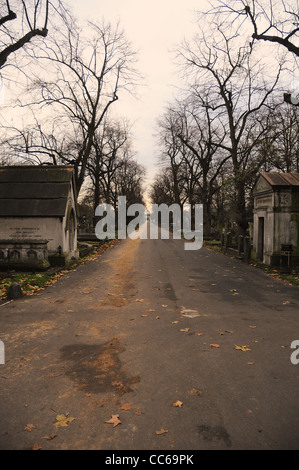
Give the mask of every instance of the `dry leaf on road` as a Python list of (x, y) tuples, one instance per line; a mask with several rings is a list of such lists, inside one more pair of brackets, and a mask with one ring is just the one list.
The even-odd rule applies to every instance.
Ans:
[(41, 450), (42, 448), (42, 446), (38, 443), (37, 443), (33, 445), (32, 450)]
[(49, 440), (53, 440), (56, 436), (57, 438), (57, 434), (54, 433), (48, 436), (45, 436), (44, 439)]
[(174, 403), (172, 403), (172, 406), (175, 407), (182, 407), (183, 404), (184, 403), (179, 400)]
[(24, 428), (24, 430), (30, 432), (34, 429), (36, 428), (36, 426), (32, 424), (27, 424)]
[(113, 427), (115, 427), (119, 424), (121, 424), (121, 421), (119, 419), (119, 415), (110, 415), (112, 416), (110, 420), (105, 421), (105, 423), (112, 424), (113, 424)]
[(235, 349), (238, 350), (244, 351), (248, 351), (252, 350), (246, 345), (242, 346), (235, 345)]
[(132, 406), (131, 404), (122, 404), (119, 409), (121, 410), (125, 410), (126, 411), (131, 410)]
[(69, 424), (70, 423), (76, 419), (77, 418), (72, 417), (68, 417), (64, 415), (57, 415), (56, 418), (56, 422), (53, 424), (57, 427), (55, 428), (62, 427), (67, 427)]
[(168, 430), (165, 430), (162, 426), (161, 430), (156, 431), (156, 435), (160, 435), (168, 432)]

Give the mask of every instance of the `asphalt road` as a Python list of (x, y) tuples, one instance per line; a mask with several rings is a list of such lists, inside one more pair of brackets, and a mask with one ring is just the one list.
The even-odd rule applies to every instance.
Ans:
[[(79, 267), (37, 295), (21, 299), (0, 307), (0, 338), (5, 344), (5, 365), (0, 365), (0, 449), (169, 450), (299, 449), (299, 366), (291, 363), (291, 343), (299, 338), (299, 290), (235, 259), (204, 249), (186, 252), (182, 240), (124, 240), (97, 259)], [(120, 424), (105, 423), (117, 414)]]

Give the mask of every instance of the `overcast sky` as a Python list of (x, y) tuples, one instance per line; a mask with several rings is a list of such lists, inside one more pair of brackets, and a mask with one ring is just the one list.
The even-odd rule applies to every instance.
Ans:
[(179, 45), (185, 36), (190, 37), (196, 28), (196, 11), (204, 8), (207, 3), (206, 0), (101, 0), (71, 0), (74, 7), (74, 12), (83, 18), (85, 17), (94, 21), (104, 19), (116, 24), (118, 20), (127, 37), (131, 41), (133, 48), (139, 50), (139, 70), (145, 77), (147, 86), (139, 90), (139, 100), (128, 97), (120, 99), (115, 105), (114, 109), (120, 114), (126, 116), (133, 122), (134, 148), (138, 155), (138, 161), (146, 166), (149, 179), (152, 178), (157, 169), (155, 165), (157, 155), (156, 140), (153, 136), (156, 120), (163, 112), (166, 102), (170, 101), (178, 84), (177, 71), (172, 61), (171, 51)]

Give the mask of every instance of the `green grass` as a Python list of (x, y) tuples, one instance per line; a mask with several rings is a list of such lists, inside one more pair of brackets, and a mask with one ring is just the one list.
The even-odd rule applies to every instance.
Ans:
[(299, 286), (299, 274), (298, 272), (286, 273), (280, 272), (279, 268), (263, 265), (265, 264), (253, 262), (255, 263), (249, 263), (253, 266), (263, 270), (266, 273), (273, 277), (284, 280), (290, 284), (295, 286)]
[[(290, 284), (295, 286), (299, 286), (299, 272), (285, 273), (280, 272), (278, 268), (268, 266), (261, 263), (251, 261), (249, 265), (262, 269), (266, 273), (273, 277), (284, 280)], [(221, 252), (221, 245), (220, 241), (214, 240), (209, 241), (204, 241), (203, 246), (216, 252)], [(230, 254), (229, 256), (234, 256)]]
[(213, 250), (213, 251), (220, 252), (221, 250), (221, 242), (217, 240), (207, 240), (209, 241), (204, 241), (203, 244), (204, 247), (209, 249), (209, 248)]
[(15, 282), (19, 284), (25, 296), (31, 295), (35, 294), (49, 286), (55, 283), (61, 278), (77, 267), (88, 262), (96, 259), (104, 252), (115, 245), (118, 242), (115, 240), (110, 240), (97, 247), (94, 251), (83, 257), (73, 264), (68, 268), (64, 268), (53, 274), (45, 272), (40, 273), (24, 272), (9, 273), (5, 278), (0, 281), (0, 302), (6, 299), (10, 285)]

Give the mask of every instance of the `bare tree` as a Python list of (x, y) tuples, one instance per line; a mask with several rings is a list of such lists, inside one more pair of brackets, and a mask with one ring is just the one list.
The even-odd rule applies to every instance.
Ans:
[(24, 0), (7, 0), (3, 2), (0, 19), (0, 69), (5, 65), (9, 56), (13, 53), (24, 47), (28, 43), (35, 37), (40, 37), (45, 38), (48, 33), (49, 10), (51, 3), (49, 0), (30, 0), (25, 2)]
[(125, 161), (129, 160), (132, 156), (130, 137), (129, 133), (130, 131), (128, 123), (124, 121), (108, 119), (107, 115), (98, 129), (94, 137), (93, 148), (87, 163), (87, 171), (92, 183), (94, 195), (94, 210), (101, 202), (112, 203), (115, 207), (117, 194), (115, 186), (115, 176), (117, 172), (123, 165)]
[(146, 173), (144, 166), (139, 164), (135, 159), (124, 156), (122, 161), (122, 165), (118, 167), (115, 173), (114, 179), (115, 195), (115, 199), (119, 196), (126, 196), (126, 201), (127, 207), (133, 204), (143, 204), (145, 203), (143, 195), (144, 191), (144, 180)]
[(240, 46), (239, 39), (231, 30), (227, 24), (209, 23), (210, 30), (214, 37), (208, 37), (203, 33), (199, 35), (190, 43), (186, 43), (179, 53), (187, 69), (196, 83), (209, 82), (209, 93), (206, 104), (211, 113), (215, 113), (219, 128), (226, 134), (226, 139), (216, 145), (230, 156), (233, 171), (235, 194), (235, 215), (239, 233), (244, 235), (248, 224), (246, 210), (246, 187), (249, 176), (249, 168), (253, 171), (249, 163), (252, 150), (265, 130), (259, 120), (259, 111), (268, 104), (268, 100), (276, 87), (280, 76), (280, 68), (276, 75), (267, 81), (263, 80), (263, 70), (261, 64), (254, 57), (252, 48)]
[(219, 148), (225, 137), (225, 133), (219, 134), (218, 130), (214, 123), (217, 119), (207, 103), (208, 102), (209, 88), (202, 87), (200, 92), (196, 86), (186, 101), (182, 103), (178, 111), (182, 125), (178, 137), (190, 152), (186, 153), (185, 160), (188, 167), (190, 178), (190, 182), (194, 182), (191, 195), (189, 198), (190, 203), (193, 204), (200, 201), (203, 205), (204, 223), (203, 227), (205, 236), (209, 236), (211, 228), (211, 214), (214, 195), (219, 189), (219, 177), (230, 155), (222, 156), (219, 153)]
[(158, 119), (158, 130), (159, 128), (158, 136), (160, 148), (159, 163), (169, 168), (172, 173), (171, 183), (173, 186), (172, 190), (173, 192), (173, 198), (172, 202), (181, 205), (186, 201), (183, 195), (182, 180), (182, 169), (184, 165), (184, 157), (186, 152), (186, 148), (179, 138), (178, 135), (181, 129), (178, 113), (170, 107), (169, 107), (163, 116)]
[(152, 203), (159, 205), (164, 203), (170, 205), (174, 203), (175, 197), (174, 184), (173, 173), (171, 167), (165, 166), (159, 171), (154, 180), (150, 188), (149, 196)]
[(299, 5), (298, 0), (270, 0), (266, 2), (263, 0), (232, 0), (226, 1), (222, 0), (218, 0), (214, 4), (213, 12), (217, 11), (221, 13), (228, 13), (232, 17), (239, 18), (241, 24), (246, 17), (252, 25), (252, 41), (264, 41), (281, 45), (296, 56), (299, 57)]
[[(38, 137), (26, 151), (31, 153), (48, 152), (52, 163), (58, 162), (73, 164), (75, 171), (77, 188), (79, 192), (86, 175), (88, 160), (90, 156), (97, 132), (107, 112), (123, 91), (132, 91), (139, 77), (135, 69), (136, 55), (125, 35), (118, 25), (114, 28), (111, 24), (100, 24), (88, 23), (84, 31), (72, 16), (66, 12), (61, 16), (62, 22), (51, 34), (46, 44), (37, 51), (32, 49), (31, 54), (32, 58), (37, 60), (38, 72), (31, 79), (31, 84), (28, 90), (31, 98), (29, 105), (39, 124), (31, 128), (31, 135)], [(23, 95), (21, 107), (25, 108)], [(41, 125), (41, 115), (46, 117)], [(57, 146), (47, 146), (49, 142)], [(40, 144), (40, 151), (36, 148)]]
[(299, 144), (298, 140), (299, 126), (299, 109), (295, 106), (284, 106), (279, 103), (265, 115), (264, 119), (267, 126), (267, 131), (257, 146), (256, 151), (264, 156), (264, 171), (269, 171), (273, 170), (283, 172), (299, 172)]

